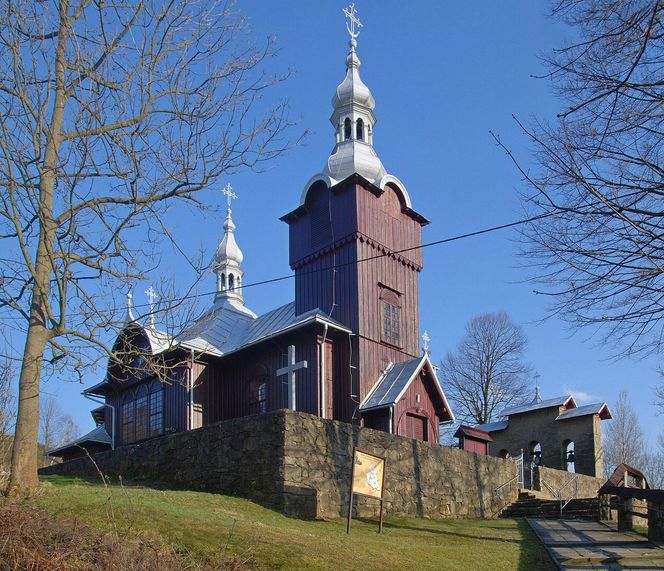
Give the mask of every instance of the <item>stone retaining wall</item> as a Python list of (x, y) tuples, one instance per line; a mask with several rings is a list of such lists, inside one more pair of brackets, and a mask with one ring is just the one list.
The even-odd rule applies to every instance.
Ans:
[[(536, 468), (534, 475), (534, 488), (550, 495), (550, 490), (542, 484), (545, 482), (555, 493), (563, 488), (562, 495), (566, 498), (573, 496), (578, 485), (578, 497), (587, 498), (596, 497), (597, 491), (603, 484), (605, 480), (582, 474), (577, 474), (541, 466)], [(576, 478), (576, 482), (572, 481)]]
[[(352, 450), (355, 445), (364, 451), (386, 457), (385, 490), (385, 509), (388, 514), (438, 518), (453, 517), (493, 517), (516, 498), (516, 483), (496, 489), (514, 478), (515, 466), (512, 461), (414, 440), (292, 411), (279, 411), (222, 422), (192, 431), (168, 435), (142, 443), (96, 454), (91, 458), (81, 458), (43, 469), (39, 473), (97, 477), (100, 473), (133, 481), (161, 482), (173, 487), (229, 493), (246, 497), (290, 515), (309, 518), (331, 518), (345, 515), (348, 505)], [(377, 502), (369, 498), (358, 501), (357, 514), (366, 515), (376, 512)], [(568, 479), (569, 474), (544, 468), (547, 481), (557, 472)]]

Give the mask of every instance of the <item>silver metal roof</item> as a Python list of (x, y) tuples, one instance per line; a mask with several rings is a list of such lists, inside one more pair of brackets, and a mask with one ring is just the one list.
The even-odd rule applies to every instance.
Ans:
[(87, 442), (91, 442), (112, 445), (112, 441), (110, 436), (106, 430), (104, 425), (100, 425), (88, 433), (69, 443), (48, 451), (48, 455), (58, 455), (57, 453), (69, 448), (75, 447), (83, 444)]
[(595, 403), (569, 409), (561, 413), (555, 420), (564, 420), (589, 415), (599, 414), (605, 406), (610, 418), (613, 418), (607, 405), (604, 401), (603, 403)]
[(422, 355), (422, 357), (390, 365), (381, 375), (360, 406), (360, 411), (366, 411), (395, 405), (403, 395), (410, 384), (423, 367), (427, 366), (432, 374), (435, 387), (444, 405), (446, 412), (449, 416), (449, 420), (454, 421), (454, 415), (437, 378), (434, 368), (429, 359), (428, 354)]
[(267, 339), (313, 322), (325, 323), (339, 330), (351, 332), (346, 326), (330, 318), (318, 309), (296, 315), (294, 301), (255, 318), (245, 312), (239, 311), (231, 304), (225, 303), (203, 315), (184, 336), (179, 343), (183, 346), (218, 356), (226, 355)]
[(571, 400), (575, 408), (576, 407), (576, 403), (571, 395), (566, 395), (545, 400), (535, 403), (531, 403), (508, 408), (501, 411), (497, 416), (501, 417), (505, 417), (517, 414), (548, 408), (559, 406), (563, 406)]
[(394, 405), (398, 400), (400, 395), (407, 386), (418, 371), (423, 360), (419, 358), (395, 364), (390, 364), (389, 368), (382, 374), (372, 391), (361, 405), (360, 410), (365, 411), (371, 409)]
[(488, 432), (494, 432), (506, 429), (508, 425), (508, 420), (502, 420), (504, 421), (499, 421), (485, 424), (475, 425), (473, 428), (479, 429)]

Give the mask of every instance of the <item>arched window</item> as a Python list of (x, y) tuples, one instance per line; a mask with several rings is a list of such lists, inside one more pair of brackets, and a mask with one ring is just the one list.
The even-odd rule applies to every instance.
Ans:
[(540, 443), (537, 441), (532, 441), (529, 448), (531, 460), (535, 465), (540, 466), (542, 465), (542, 451)]
[(225, 291), (226, 289), (226, 277), (225, 273), (221, 273), (220, 278), (220, 289), (221, 291)]
[(509, 451), (506, 449), (501, 449), (499, 453), (500, 458), (507, 459), (511, 458), (510, 457)]
[(358, 118), (356, 122), (356, 139), (364, 141), (364, 123), (362, 119)]
[(563, 447), (562, 451), (563, 455), (563, 466), (566, 471), (571, 472), (575, 472), (575, 448), (574, 441), (570, 440), (565, 440), (563, 443)]
[(233, 290), (235, 286), (234, 276), (233, 274), (229, 274), (228, 279), (228, 288), (229, 290)]
[(262, 414), (267, 412), (268, 396), (268, 389), (267, 380), (265, 377), (261, 377), (252, 381), (250, 388), (250, 412), (254, 414)]
[(351, 138), (352, 132), (352, 127), (350, 118), (346, 118), (344, 122), (344, 140), (348, 140)]

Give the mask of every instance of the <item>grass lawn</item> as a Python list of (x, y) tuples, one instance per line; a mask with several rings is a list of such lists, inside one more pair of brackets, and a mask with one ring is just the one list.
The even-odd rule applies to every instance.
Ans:
[(83, 524), (103, 530), (116, 530), (121, 537), (141, 534), (168, 542), (180, 552), (214, 565), (240, 561), (239, 568), (260, 569), (400, 569), (473, 571), (490, 570), (546, 571), (555, 569), (542, 546), (524, 521), (508, 519), (492, 520), (430, 520), (387, 517), (383, 535), (377, 534), (377, 522), (354, 520), (351, 534), (347, 535), (343, 518), (335, 521), (303, 521), (287, 517), (244, 499), (209, 493), (162, 490), (128, 485), (104, 487), (95, 483), (59, 476), (43, 477), (43, 493), (33, 501), (56, 518), (74, 518)]

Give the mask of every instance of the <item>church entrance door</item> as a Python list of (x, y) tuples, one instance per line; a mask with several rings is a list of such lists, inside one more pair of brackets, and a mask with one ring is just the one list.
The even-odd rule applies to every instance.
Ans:
[(401, 420), (399, 428), (399, 435), (422, 441), (428, 441), (428, 429), (427, 418), (422, 416), (410, 413), (406, 413)]

